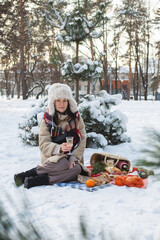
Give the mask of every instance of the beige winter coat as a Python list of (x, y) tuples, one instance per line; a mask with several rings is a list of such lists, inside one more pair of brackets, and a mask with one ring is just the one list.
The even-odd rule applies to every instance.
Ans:
[[(43, 119), (40, 127), (39, 140), (39, 146), (41, 153), (41, 161), (42, 165), (47, 163), (48, 162), (52, 162), (56, 163), (60, 159), (63, 157), (67, 157), (68, 156), (64, 153), (60, 151), (60, 145), (56, 143), (52, 142), (51, 135), (47, 126), (44, 120)], [(78, 162), (82, 167), (85, 171), (87, 171), (90, 176), (90, 171), (82, 164), (83, 160), (83, 155), (86, 145), (86, 135), (85, 126), (83, 121), (81, 117), (80, 116), (79, 128), (77, 125), (77, 127), (81, 133), (82, 137), (81, 141), (78, 146), (77, 148), (72, 151), (72, 156), (70, 157), (70, 161), (77, 161), (78, 159)], [(61, 126), (63, 130), (64, 131), (66, 127), (68, 120), (67, 122), (67, 117), (64, 115), (59, 115), (59, 120), (60, 118), (59, 125), (60, 126)]]

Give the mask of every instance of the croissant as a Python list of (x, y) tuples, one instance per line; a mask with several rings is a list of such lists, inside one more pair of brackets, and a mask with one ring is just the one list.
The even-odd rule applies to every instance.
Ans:
[(95, 185), (100, 185), (108, 183), (112, 180), (112, 176), (111, 178), (108, 173), (101, 173), (100, 176), (90, 178), (93, 179), (95, 181)]

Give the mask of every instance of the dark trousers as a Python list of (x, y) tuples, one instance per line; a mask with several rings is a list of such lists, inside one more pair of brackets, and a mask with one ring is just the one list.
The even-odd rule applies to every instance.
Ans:
[(82, 169), (81, 168), (79, 164), (77, 164), (71, 169), (69, 169), (69, 162), (66, 158), (62, 158), (56, 163), (46, 163), (46, 164), (42, 166), (38, 165), (36, 169), (38, 175), (41, 174), (48, 174), (49, 178), (49, 183), (52, 184), (62, 182), (66, 182), (73, 181), (77, 180), (78, 175), (80, 174)]

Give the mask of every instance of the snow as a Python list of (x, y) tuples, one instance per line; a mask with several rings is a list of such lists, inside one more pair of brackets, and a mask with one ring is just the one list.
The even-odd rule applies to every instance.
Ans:
[[(65, 20), (60, 28), (60, 30), (64, 30), (67, 24), (68, 20), (68, 18), (65, 18)], [(68, 17), (69, 17), (69, 16), (68, 15)]]
[(101, 99), (101, 102), (103, 100), (104, 102), (109, 103), (113, 102), (113, 104), (117, 105), (121, 103), (122, 97), (122, 95), (120, 94), (111, 95), (109, 94), (104, 90), (103, 89), (100, 93), (100, 96), (104, 98), (104, 99)]
[[(38, 101), (33, 99), (25, 100), (10, 100), (0, 99), (0, 109), (1, 113), (0, 124), (0, 148), (1, 172), (0, 191), (1, 201), (3, 201), (5, 209), (14, 220), (14, 223), (18, 225), (20, 221), (18, 217), (27, 215), (28, 219), (34, 224), (46, 239), (62, 240), (69, 239), (83, 239), (80, 236), (80, 219), (83, 218), (87, 227), (88, 239), (96, 240), (103, 239), (111, 239), (128, 240), (132, 239), (147, 240), (159, 240), (160, 232), (160, 225), (159, 221), (160, 217), (160, 183), (156, 181), (154, 176), (150, 176), (147, 189), (142, 189), (112, 186), (92, 193), (66, 187), (46, 186), (36, 187), (29, 190), (22, 187), (16, 188), (13, 181), (13, 175), (18, 172), (32, 168), (40, 163), (40, 155), (39, 148), (27, 145), (21, 142), (18, 136), (18, 123), (22, 115), (31, 109), (30, 105)], [(160, 101), (124, 101), (119, 105), (113, 107), (115, 111), (119, 110), (126, 114), (128, 119), (127, 128), (127, 134), (133, 141), (113, 146), (106, 146), (105, 151), (114, 154), (125, 156), (131, 161), (132, 167), (136, 165), (136, 159), (139, 158), (141, 149), (147, 146), (148, 142), (145, 134), (149, 128), (154, 128), (160, 131)], [(101, 152), (105, 149), (86, 149), (84, 155), (85, 165), (89, 165), (89, 161), (92, 154), (96, 152)], [(23, 203), (23, 199), (27, 199), (28, 208), (24, 209)], [(12, 198), (8, 200), (7, 193)], [(154, 172), (160, 173), (159, 169)]]
[(92, 65), (96, 62), (92, 63), (94, 62), (90, 59), (88, 59), (87, 62), (88, 65)]
[(63, 25), (63, 20), (59, 12), (54, 8), (55, 9), (53, 9), (61, 25)]
[(86, 23), (89, 28), (92, 28), (93, 27), (93, 23), (88, 21), (84, 16), (83, 19)]
[(105, 2), (101, 2), (100, 5), (101, 7), (105, 7)]
[(88, 34), (89, 33), (89, 29), (87, 28), (82, 24), (82, 27), (85, 33)]
[(38, 126), (40, 126), (40, 124), (43, 118), (44, 114), (45, 113), (41, 112), (37, 114)]
[(91, 133), (87, 133), (87, 137), (89, 137), (93, 138), (98, 142), (99, 142), (102, 147), (105, 147), (108, 143), (104, 136), (102, 134), (98, 134), (94, 132), (89, 132)]
[(104, 56), (107, 54), (103, 51), (99, 53), (103, 56)]
[(69, 42), (70, 40), (71, 42), (71, 37), (69, 36), (65, 36), (65, 41)]
[(68, 64), (69, 63), (72, 63), (72, 59), (67, 59)]
[(101, 73), (103, 72), (103, 68), (99, 67), (98, 66), (95, 70), (96, 72)]
[(70, 22), (68, 23), (70, 26), (74, 25), (74, 22)]
[(55, 39), (57, 41), (64, 42), (63, 38), (60, 34), (56, 34)]
[(95, 31), (93, 31), (90, 33), (91, 37), (95, 38), (99, 38), (102, 34), (101, 32), (99, 33)]
[(101, 62), (96, 61), (92, 61), (91, 59), (86, 60), (82, 60), (82, 61), (83, 62), (74, 64), (73, 65), (72, 60), (69, 59), (64, 63), (62, 68), (61, 71), (62, 75), (66, 77), (70, 77), (70, 75), (74, 75), (77, 74), (83, 76), (83, 75), (85, 71), (88, 77), (92, 77), (94, 79), (98, 79), (101, 75), (103, 71), (103, 67), (102, 69), (101, 64), (102, 66)]
[(75, 21), (82, 21), (82, 18), (80, 17), (75, 17), (75, 19), (74, 17)]
[(31, 132), (34, 134), (38, 134), (39, 132), (39, 127), (37, 126), (33, 127), (32, 126)]
[(87, 64), (82, 65), (78, 63), (77, 62), (74, 66), (74, 73), (79, 74), (83, 72), (88, 69), (88, 68)]

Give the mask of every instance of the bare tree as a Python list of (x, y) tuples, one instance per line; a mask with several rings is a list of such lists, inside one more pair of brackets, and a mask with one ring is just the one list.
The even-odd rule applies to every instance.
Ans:
[[(118, 13), (119, 17), (118, 17), (122, 27), (122, 31), (128, 35), (128, 41), (127, 39), (129, 58), (129, 87), (130, 85), (132, 80), (133, 80), (133, 89), (135, 101), (138, 97), (139, 93), (141, 94), (141, 86), (143, 86), (145, 100), (147, 100), (148, 86), (148, 73), (149, 57), (150, 35), (150, 24), (149, 26), (150, 21), (149, 17), (147, 13), (147, 9), (144, 4), (143, 0), (136, 0), (132, 1), (128, 0), (123, 0), (122, 5), (122, 6), (117, 8), (116, 11)], [(132, 74), (131, 70), (132, 60), (134, 56), (135, 67), (135, 71), (134, 78), (132, 79)], [(145, 43), (146, 51), (145, 62), (146, 62), (145, 66), (145, 70), (144, 68), (142, 54), (143, 56), (143, 47)]]
[(119, 23), (118, 21), (117, 23), (115, 18), (114, 23), (112, 27), (114, 33), (113, 35), (113, 39), (112, 44), (109, 45), (110, 48), (111, 46), (112, 51), (111, 51), (113, 59), (115, 63), (115, 71), (114, 69), (115, 77), (115, 91), (116, 95), (118, 92), (118, 88), (117, 84), (118, 78), (118, 64), (119, 50), (120, 44), (121, 28)]

